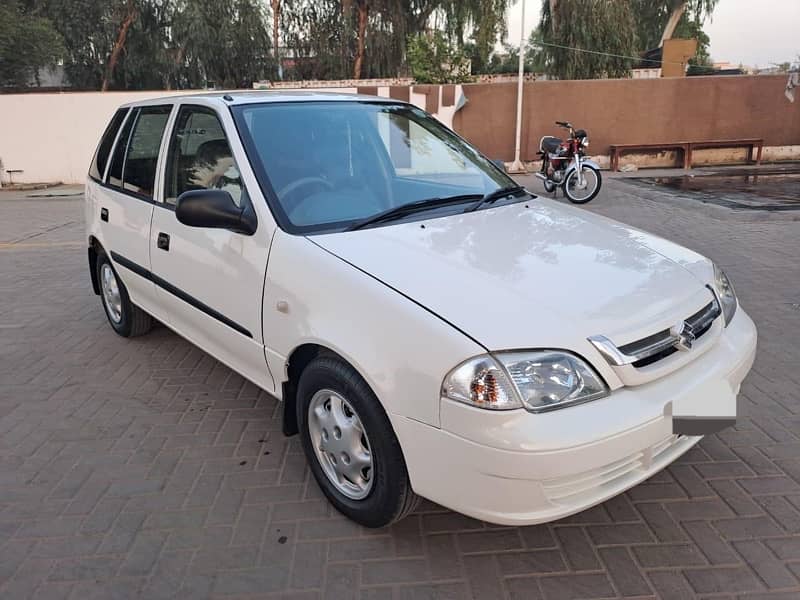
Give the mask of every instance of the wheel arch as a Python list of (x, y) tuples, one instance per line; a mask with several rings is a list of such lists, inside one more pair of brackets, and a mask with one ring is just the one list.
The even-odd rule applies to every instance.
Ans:
[(323, 344), (315, 342), (306, 342), (294, 348), (286, 360), (286, 379), (282, 384), (283, 413), (282, 418), (282, 430), (285, 435), (289, 436), (299, 433), (299, 428), (296, 415), (297, 388), (300, 377), (305, 368), (316, 358), (322, 356), (329, 356), (339, 360), (350, 367), (372, 388), (361, 369), (341, 353)]
[(88, 246), (87, 250), (88, 254), (88, 259), (91, 281), (93, 290), (96, 295), (100, 295), (100, 287), (97, 272), (97, 261), (100, 254), (106, 252), (95, 236), (90, 235), (88, 241)]

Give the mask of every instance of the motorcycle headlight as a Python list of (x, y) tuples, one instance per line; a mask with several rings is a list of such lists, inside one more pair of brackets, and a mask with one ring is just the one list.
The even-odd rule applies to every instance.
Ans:
[(583, 139), (582, 144), (584, 147), (588, 147), (589, 145), (589, 141), (588, 137)]
[(731, 282), (722, 269), (714, 263), (714, 285), (721, 307), (723, 313), (725, 326), (729, 324), (736, 312), (738, 305), (738, 300)]
[(483, 355), (467, 360), (448, 374), (443, 383), (442, 391), (445, 397), (479, 407), (495, 410), (508, 410), (522, 407), (534, 413), (549, 411), (607, 396), (610, 390), (590, 366), (577, 356), (563, 352), (547, 351), (502, 352), (492, 355)]

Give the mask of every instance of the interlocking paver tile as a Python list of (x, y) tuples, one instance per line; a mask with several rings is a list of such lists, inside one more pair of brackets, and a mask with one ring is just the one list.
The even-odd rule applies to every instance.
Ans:
[(523, 600), (583, 598), (704, 598), (800, 599), (800, 309), (800, 267), (796, 253), (800, 224), (791, 214), (733, 211), (608, 178), (601, 195), (584, 209), (615, 218), (696, 249), (722, 264), (733, 278), (742, 302), (759, 327), (759, 351), (753, 371), (743, 385), (737, 426), (706, 438), (674, 464), (625, 494), (556, 523), (522, 528), (492, 526), (426, 502), (404, 523), (372, 532), (335, 513), (312, 480), (297, 440), (282, 437), (279, 405), (266, 394), (163, 326), (130, 342), (113, 335), (87, 280), (80, 199), (14, 199), (0, 192), (0, 225), (18, 237), (35, 231), (43, 244), (34, 248), (0, 248), (0, 598), (55, 599), (261, 597), (266, 598)]

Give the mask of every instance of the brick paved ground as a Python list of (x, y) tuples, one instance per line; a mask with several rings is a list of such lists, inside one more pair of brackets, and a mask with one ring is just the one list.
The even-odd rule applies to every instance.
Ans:
[(708, 438), (670, 468), (626, 494), (582, 514), (550, 525), (517, 529), (490, 526), (428, 504), (398, 526), (374, 532), (359, 528), (332, 511), (310, 478), (296, 440), (281, 436), (275, 401), (164, 327), (131, 342), (113, 334), (88, 283), (79, 198), (12, 200), (8, 193), (0, 193), (0, 598), (199, 598), (230, 595), (303, 598), (595, 598), (618, 597), (800, 598), (800, 313), (799, 214), (735, 213), (613, 181), (588, 209), (632, 223), (706, 253), (726, 267), (761, 334), (756, 366), (743, 388), (738, 427)]

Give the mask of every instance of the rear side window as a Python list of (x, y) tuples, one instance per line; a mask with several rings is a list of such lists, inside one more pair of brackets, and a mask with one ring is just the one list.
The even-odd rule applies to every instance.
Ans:
[(115, 150), (109, 175), (110, 184), (147, 199), (153, 199), (159, 150), (166, 125), (172, 106), (142, 107), (127, 121)]
[(122, 183), (123, 169), (131, 130), (138, 115), (138, 109), (134, 109), (125, 124), (120, 134), (116, 145), (114, 151), (108, 176), (108, 183), (113, 186), (122, 188)]
[(97, 180), (102, 180), (113, 144), (119, 130), (129, 110), (128, 108), (122, 108), (117, 110), (105, 131), (102, 137), (97, 149), (89, 171), (89, 176)]

